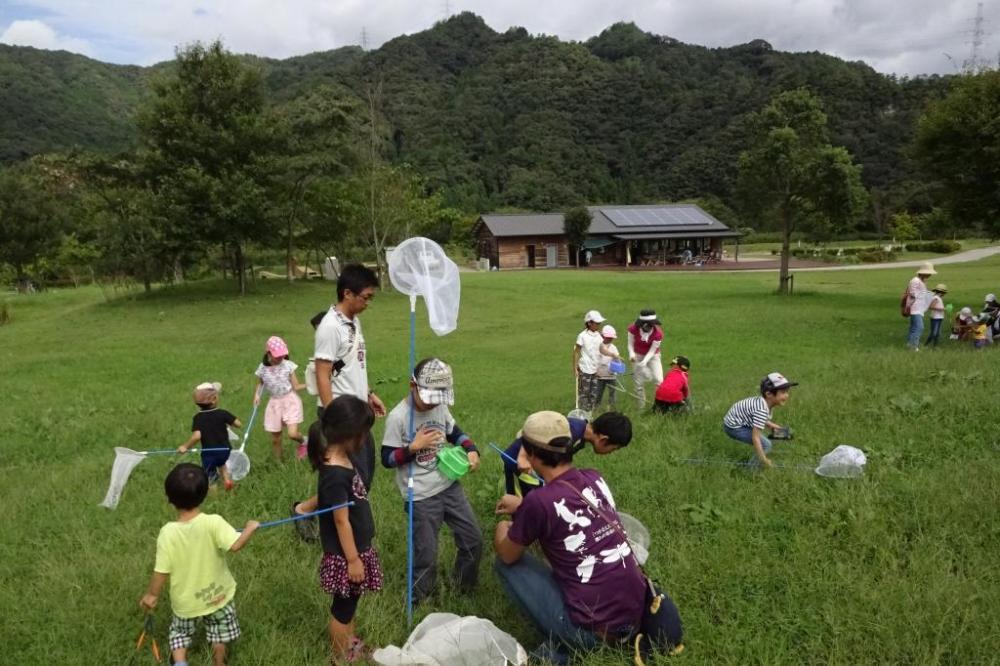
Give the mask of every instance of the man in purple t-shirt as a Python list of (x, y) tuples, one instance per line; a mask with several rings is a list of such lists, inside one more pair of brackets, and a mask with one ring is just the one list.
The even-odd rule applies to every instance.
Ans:
[[(573, 446), (569, 424), (564, 416), (555, 412), (538, 412), (528, 417), (519, 436), (533, 469), (546, 484), (523, 498), (505, 494), (497, 504), (496, 514), (512, 516), (513, 522), (499, 522), (493, 542), (498, 556), (496, 570), (509, 595), (514, 598), (548, 639), (535, 654), (561, 664), (568, 658), (568, 650), (588, 650), (604, 641), (615, 642), (630, 637), (642, 618), (645, 589), (644, 577), (631, 554), (629, 543), (601, 514), (618, 521), (611, 490), (597, 471), (576, 469), (572, 464)], [(528, 546), (538, 541), (550, 567), (525, 552)]]

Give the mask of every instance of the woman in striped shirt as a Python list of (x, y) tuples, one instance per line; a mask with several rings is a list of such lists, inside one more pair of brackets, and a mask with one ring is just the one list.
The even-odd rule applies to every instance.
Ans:
[(767, 456), (772, 446), (771, 442), (763, 433), (764, 427), (769, 427), (773, 430), (781, 429), (780, 425), (771, 421), (771, 410), (777, 406), (782, 406), (788, 401), (790, 388), (799, 384), (792, 382), (779, 373), (771, 372), (760, 383), (760, 395), (746, 398), (735, 403), (726, 414), (723, 421), (723, 429), (730, 438), (751, 445), (759, 462), (770, 467), (773, 463)]

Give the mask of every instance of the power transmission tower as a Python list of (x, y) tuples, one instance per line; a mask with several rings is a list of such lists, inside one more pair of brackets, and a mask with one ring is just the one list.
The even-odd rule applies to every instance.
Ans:
[(361, 35), (361, 46), (364, 52), (368, 50), (368, 38), (367, 29), (363, 25)]
[(974, 74), (983, 71), (989, 67), (987, 63), (982, 59), (981, 51), (984, 41), (984, 35), (985, 31), (984, 27), (985, 21), (983, 14), (983, 2), (978, 2), (976, 16), (973, 20), (973, 29), (966, 34), (971, 34), (971, 44), (970, 56), (963, 63), (962, 71), (966, 74)]
[(450, 0), (444, 0), (443, 4), (443, 8), (444, 18), (446, 20), (452, 15), (451, 9), (451, 5)]

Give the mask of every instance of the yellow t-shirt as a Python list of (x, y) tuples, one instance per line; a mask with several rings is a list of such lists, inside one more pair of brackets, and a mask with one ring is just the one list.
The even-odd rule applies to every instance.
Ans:
[(163, 526), (158, 536), (154, 571), (169, 575), (171, 606), (174, 614), (182, 618), (200, 617), (214, 612), (229, 602), (235, 594), (236, 584), (226, 564), (225, 556), (240, 534), (220, 516), (212, 514), (200, 514), (188, 522), (173, 521)]
[(973, 324), (973, 332), (975, 340), (987, 340), (987, 326), (984, 322), (980, 324)]

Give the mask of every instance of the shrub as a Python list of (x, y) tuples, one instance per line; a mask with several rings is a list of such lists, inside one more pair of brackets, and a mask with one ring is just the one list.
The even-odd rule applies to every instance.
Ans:
[(888, 252), (883, 249), (880, 248), (876, 249), (867, 249), (857, 252), (856, 256), (862, 263), (883, 263), (891, 261), (895, 258), (895, 254), (892, 252)]
[(961, 250), (961, 245), (959, 242), (950, 240), (937, 240), (933, 241), (913, 242), (906, 243), (906, 251), (917, 252), (926, 252), (946, 254), (957, 252)]

